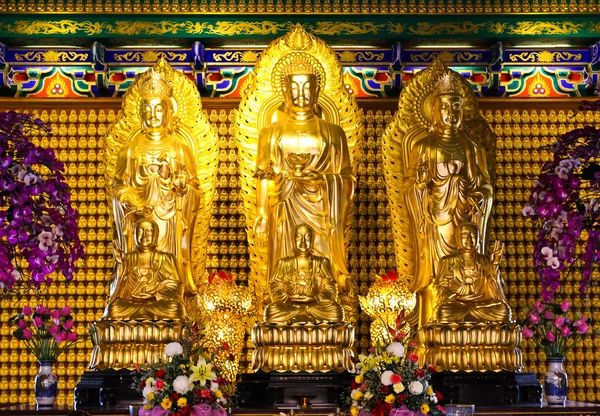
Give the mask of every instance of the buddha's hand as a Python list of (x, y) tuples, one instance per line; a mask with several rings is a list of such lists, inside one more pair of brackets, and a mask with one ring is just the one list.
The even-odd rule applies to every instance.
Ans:
[(255, 220), (253, 227), (253, 236), (254, 240), (257, 245), (262, 246), (266, 245), (267, 241), (267, 219), (263, 216), (259, 215)]
[(178, 162), (177, 170), (173, 178), (173, 189), (178, 195), (182, 196), (186, 194), (188, 190), (187, 180), (187, 176), (184, 165)]
[(321, 180), (323, 176), (321, 172), (313, 170), (304, 170), (301, 176), (292, 175), (290, 179), (300, 182), (313, 182)]
[(500, 263), (504, 250), (504, 245), (501, 241), (496, 241), (492, 252), (490, 256), (490, 260), (492, 264), (494, 267), (498, 267)]
[(298, 303), (307, 303), (311, 302), (315, 300), (315, 298), (311, 296), (301, 295), (292, 295), (289, 297), (290, 301)]

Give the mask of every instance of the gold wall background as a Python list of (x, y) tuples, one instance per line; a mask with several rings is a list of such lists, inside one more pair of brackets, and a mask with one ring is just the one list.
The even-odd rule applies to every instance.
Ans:
[[(34, 100), (0, 99), (0, 108), (33, 112), (52, 126), (54, 136), (35, 138), (42, 146), (55, 148), (58, 158), (65, 163), (67, 178), (72, 189), (72, 199), (79, 212), (80, 235), (88, 254), (80, 263), (74, 281), (67, 285), (62, 280), (36, 294), (0, 299), (0, 403), (34, 402), (33, 380), (37, 370), (35, 359), (12, 336), (7, 320), (26, 304), (35, 305), (40, 301), (52, 307), (68, 304), (74, 309), (78, 334), (87, 334), (87, 326), (101, 315), (106, 299), (106, 289), (113, 263), (110, 247), (111, 231), (107, 211), (111, 207), (104, 197), (103, 135), (120, 108), (120, 99), (75, 100)], [(506, 294), (519, 319), (523, 318), (525, 308), (535, 301), (540, 290), (530, 259), (536, 232), (530, 221), (521, 217), (521, 210), (540, 168), (552, 155), (541, 147), (551, 144), (558, 135), (586, 123), (600, 124), (600, 114), (572, 112), (579, 105), (579, 100), (517, 100), (485, 99), (480, 101), (483, 113), (498, 136), (496, 196), (491, 237), (506, 242), (506, 252), (501, 266), (507, 284)], [(377, 274), (395, 267), (391, 228), (380, 154), (380, 137), (397, 106), (397, 100), (360, 100), (366, 119), (366, 139), (361, 149), (356, 204), (357, 218), (349, 260), (351, 270), (358, 282), (360, 293), (365, 294)], [(208, 240), (209, 268), (231, 270), (242, 284), (246, 281), (248, 260), (244, 217), (238, 183), (237, 148), (231, 124), (238, 101), (231, 99), (205, 99), (202, 104), (219, 130), (220, 146), (218, 188)], [(570, 377), (569, 400), (600, 401), (600, 342), (600, 337), (590, 337), (567, 356), (566, 369)], [(59, 358), (55, 371), (59, 377), (58, 403), (72, 403), (74, 388), (89, 361), (92, 344), (88, 341)], [(570, 300), (576, 309), (592, 316), (594, 329), (600, 327), (600, 289), (592, 285), (589, 298), (580, 298), (576, 282), (566, 281), (561, 296)], [(546, 372), (544, 355), (538, 352), (530, 342), (522, 341), (526, 370), (542, 375)], [(359, 316), (356, 348), (363, 354), (369, 346), (369, 317), (362, 312)], [(247, 347), (240, 367), (250, 368), (251, 351)]]

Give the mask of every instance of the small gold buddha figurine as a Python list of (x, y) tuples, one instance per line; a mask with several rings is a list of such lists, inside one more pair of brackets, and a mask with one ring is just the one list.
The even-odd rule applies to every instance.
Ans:
[(125, 253), (117, 247), (113, 248), (115, 258), (118, 264), (117, 271), (110, 286), (109, 302), (105, 310), (103, 319), (113, 320), (126, 319), (163, 319), (180, 320), (184, 316), (183, 295), (185, 284), (178, 271), (175, 256), (171, 253), (158, 251), (159, 230), (158, 226), (154, 221), (147, 219), (141, 219), (135, 223), (135, 238), (138, 250)]
[(277, 261), (270, 284), (271, 303), (265, 309), (264, 317), (266, 322), (273, 323), (338, 322), (344, 321), (344, 311), (338, 302), (337, 284), (334, 278), (331, 263), (327, 258), (314, 255), (314, 236), (312, 228), (305, 224), (301, 224), (295, 227), (294, 240), (297, 255), (281, 258)]
[(499, 264), (503, 250), (498, 241), (489, 257), (477, 251), (478, 239), (478, 228), (476, 224), (467, 222), (459, 225), (456, 231), (456, 241), (458, 248), (458, 252), (445, 256), (440, 259), (436, 276), (433, 286), (435, 302), (434, 311), (430, 322), (437, 323), (476, 322), (511, 322), (511, 311), (500, 284), (499, 271)]

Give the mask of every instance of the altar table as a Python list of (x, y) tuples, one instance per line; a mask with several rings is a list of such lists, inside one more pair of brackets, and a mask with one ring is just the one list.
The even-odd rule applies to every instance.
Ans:
[[(476, 407), (475, 416), (542, 416), (546, 415), (551, 416), (600, 416), (600, 404), (571, 401), (567, 401), (566, 407), (553, 407), (543, 406), (539, 407), (501, 406), (488, 407), (482, 406)], [(50, 410), (37, 411), (35, 405), (28, 404), (24, 405), (0, 405), (0, 416), (65, 416), (74, 411), (72, 406), (56, 406)], [(86, 410), (87, 413), (94, 416), (129, 416), (129, 407), (117, 407), (110, 409), (104, 409)], [(244, 410), (234, 409), (231, 416), (279, 416), (281, 413), (271, 410)], [(315, 409), (301, 410), (296, 408), (293, 415), (320, 416), (334, 416), (336, 412), (328, 412), (327, 410)], [(288, 410), (286, 415), (290, 416)]]

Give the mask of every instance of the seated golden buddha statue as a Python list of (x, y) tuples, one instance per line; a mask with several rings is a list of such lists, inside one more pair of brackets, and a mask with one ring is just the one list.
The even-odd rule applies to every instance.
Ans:
[(500, 286), (498, 266), (502, 254), (502, 250), (497, 242), (494, 252), (489, 256), (481, 254), (477, 251), (478, 241), (478, 228), (476, 224), (470, 223), (462, 223), (456, 229), (456, 242), (459, 252), (441, 258), (433, 287), (435, 302), (434, 313), (430, 322), (444, 323), (463, 322), (511, 322), (511, 310)]
[(292, 323), (329, 321), (330, 322), (342, 322), (344, 318), (344, 312), (338, 301), (337, 284), (333, 276), (330, 261), (326, 258), (314, 255), (314, 238), (313, 231), (307, 224), (299, 224), (295, 230), (294, 239), (297, 255), (278, 259), (270, 285), (271, 303), (265, 308), (265, 321), (271, 323)]
[(128, 319), (132, 320), (143, 319), (153, 320), (158, 319), (180, 320), (184, 314), (183, 300), (184, 282), (178, 271), (173, 254), (159, 251), (155, 248), (159, 237), (158, 226), (154, 221), (146, 219), (136, 221), (134, 234), (138, 250), (127, 253), (115, 249), (115, 259), (119, 265), (117, 274), (112, 281), (109, 299), (103, 318), (109, 320)]

